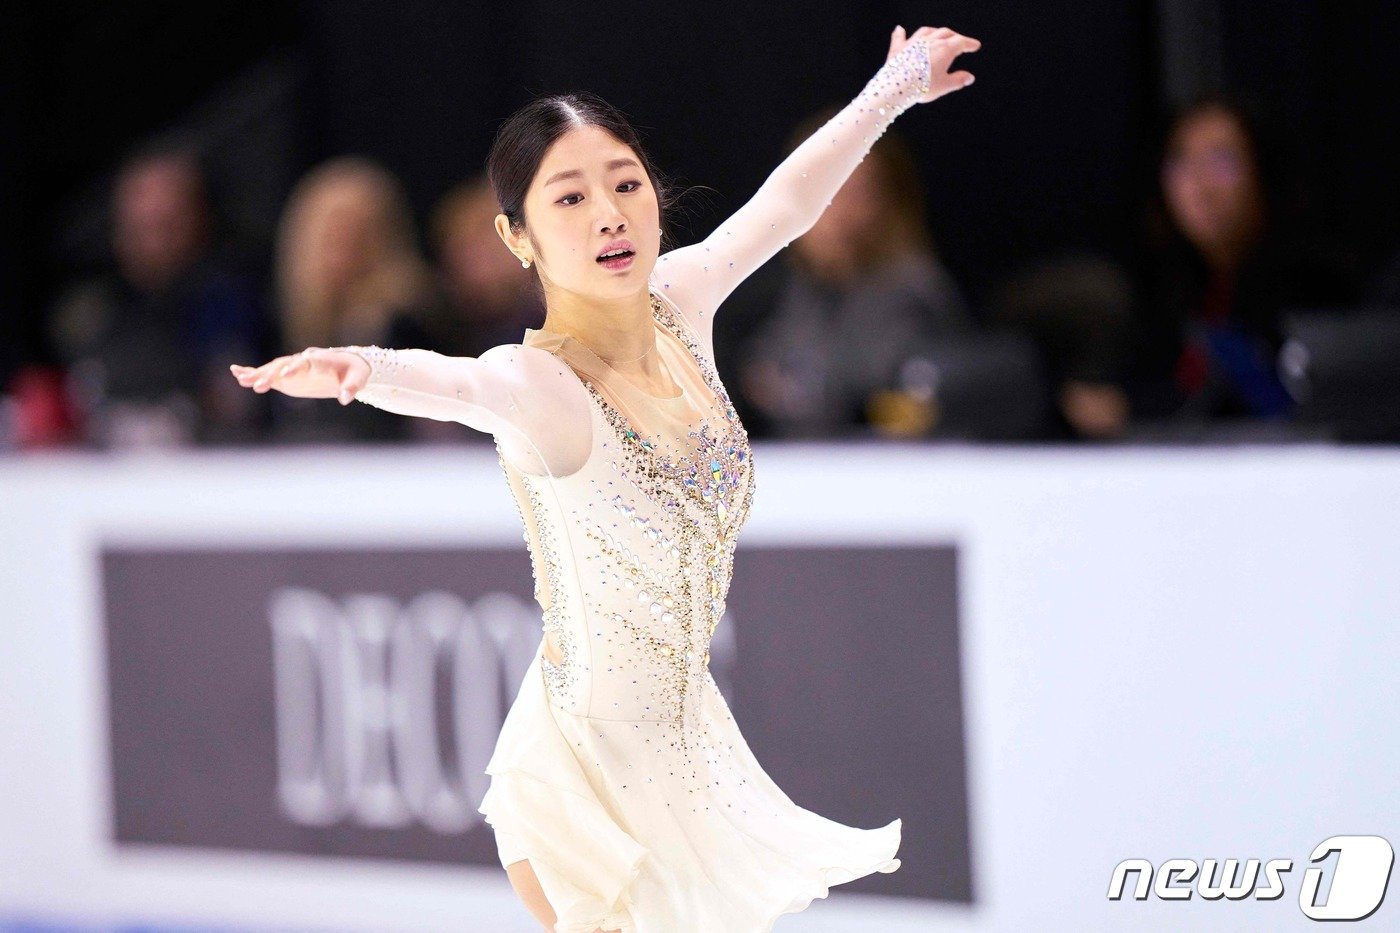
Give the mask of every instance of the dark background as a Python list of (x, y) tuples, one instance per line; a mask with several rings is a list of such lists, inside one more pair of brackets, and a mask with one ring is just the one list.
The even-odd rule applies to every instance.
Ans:
[(883, 61), (892, 26), (947, 25), (983, 41), (983, 49), (959, 62), (979, 77), (975, 87), (903, 116), (896, 126), (913, 141), (927, 187), (931, 227), (950, 268), (977, 297), (1005, 271), (1038, 256), (1085, 248), (1121, 259), (1138, 226), (1138, 206), (1153, 180), (1154, 131), (1167, 105), (1190, 83), (1214, 79), (1255, 94), (1268, 106), (1289, 145), (1291, 170), (1314, 223), (1369, 273), (1400, 240), (1394, 133), (1400, 5), (1371, 0), (1329, 6), (1318, 0), (1164, 0), (806, 4), (611, 4), (597, 8), (544, 0), (497, 4), (436, 0), (304, 0), (296, 2), (50, 0), (5, 5), (0, 12), (0, 212), (0, 301), (4, 302), (0, 371), (17, 356), (44, 358), (40, 319), (60, 283), (101, 259), (106, 185), (120, 156), (153, 134), (177, 128), (213, 145), (221, 206), (248, 265), (266, 267), (277, 211), (297, 174), (325, 157), (352, 151), (375, 156), (404, 180), (419, 216), (451, 185), (479, 171), (497, 123), (535, 94), (587, 88), (620, 106), (637, 122), (662, 169), (682, 183), (709, 187), (686, 199), (678, 227), (682, 244), (700, 238), (751, 195), (780, 160), (792, 126), (818, 107), (850, 100)]

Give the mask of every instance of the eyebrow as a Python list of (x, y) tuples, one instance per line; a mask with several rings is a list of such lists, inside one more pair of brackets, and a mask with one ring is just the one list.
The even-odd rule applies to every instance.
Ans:
[[(636, 160), (626, 157), (622, 157), (608, 161), (605, 168), (609, 171), (628, 165), (640, 167)], [(576, 169), (559, 172), (553, 175), (545, 182), (546, 186), (560, 180), (582, 176), (582, 171)]]

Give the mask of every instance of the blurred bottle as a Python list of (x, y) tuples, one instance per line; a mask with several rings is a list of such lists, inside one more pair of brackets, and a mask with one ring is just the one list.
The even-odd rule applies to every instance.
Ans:
[(911, 438), (925, 437), (932, 433), (939, 420), (940, 406), (938, 398), (939, 370), (934, 362), (922, 356), (913, 356), (900, 365), (899, 388), (881, 390), (871, 393), (866, 412), (869, 422), (877, 433), (888, 437)]

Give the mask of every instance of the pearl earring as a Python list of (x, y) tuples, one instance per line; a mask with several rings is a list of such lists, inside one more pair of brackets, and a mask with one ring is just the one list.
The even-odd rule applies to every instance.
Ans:
[(521, 264), (523, 268), (527, 268), (530, 266), (531, 260), (527, 259), (523, 259)]

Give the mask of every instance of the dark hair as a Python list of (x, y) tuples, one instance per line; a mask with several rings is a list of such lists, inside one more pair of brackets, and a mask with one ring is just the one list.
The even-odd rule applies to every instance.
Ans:
[(662, 252), (666, 252), (671, 236), (668, 216), (681, 194), (653, 165), (632, 124), (622, 112), (590, 91), (537, 97), (507, 118), (497, 131), (487, 159), (487, 176), (501, 211), (508, 219), (512, 230), (518, 232), (526, 227), (524, 208), (525, 196), (548, 149), (569, 130), (586, 124), (599, 127), (633, 150), (647, 174), (657, 195), (662, 234)]

